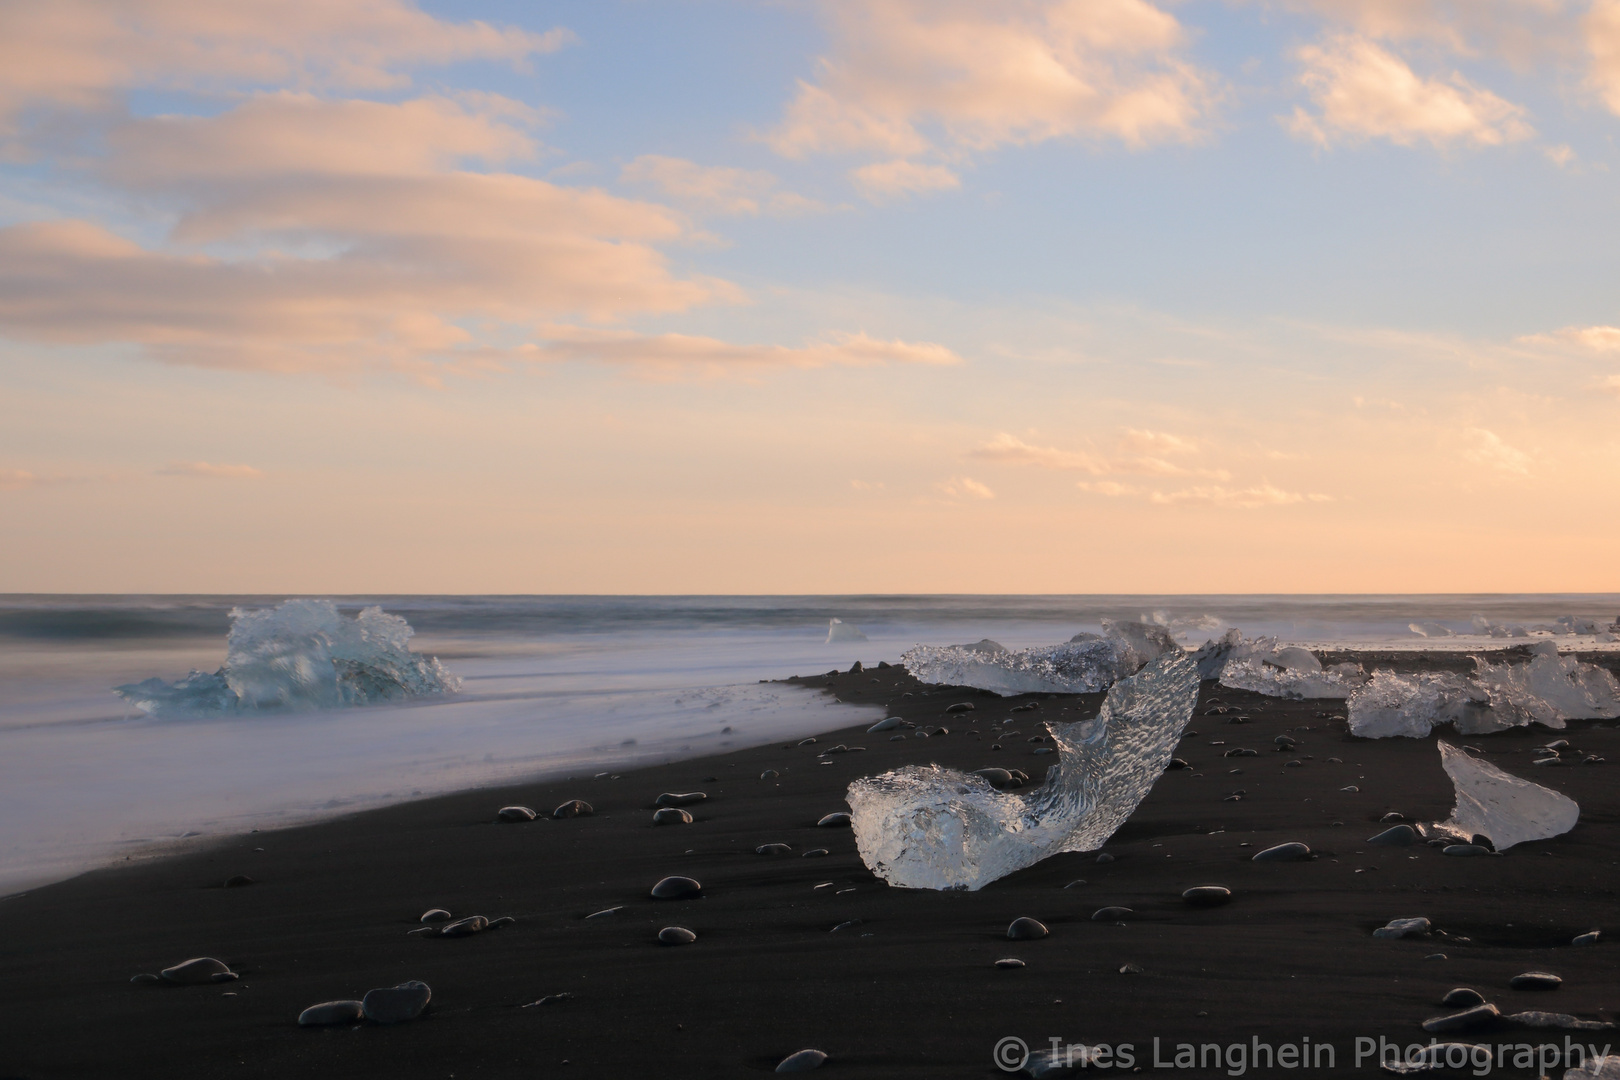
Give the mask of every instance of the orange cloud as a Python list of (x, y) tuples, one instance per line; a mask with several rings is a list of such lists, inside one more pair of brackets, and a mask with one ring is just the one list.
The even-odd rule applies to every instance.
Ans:
[(621, 169), (620, 181), (654, 188), (678, 205), (688, 207), (695, 212), (755, 216), (760, 214), (793, 215), (827, 209), (820, 202), (791, 192), (775, 190), (779, 179), (769, 172), (725, 167), (703, 166), (689, 160), (648, 153), (635, 159)]
[(852, 175), (857, 187), (870, 199), (874, 200), (938, 190), (952, 190), (960, 187), (959, 177), (947, 168), (904, 160), (896, 160), (867, 165), (856, 169)]
[(653, 335), (569, 326), (549, 326), (542, 331), (543, 342), (518, 349), (518, 354), (536, 360), (603, 362), (654, 367), (681, 368), (718, 373), (754, 367), (859, 367), (895, 364), (951, 365), (962, 363), (961, 358), (942, 344), (879, 340), (864, 333), (832, 335), (830, 340), (796, 346), (734, 344), (707, 337), (670, 333)]
[[(1005, 432), (972, 451), (973, 456), (1010, 464), (1029, 465), (1056, 470), (1089, 472), (1094, 475), (1127, 474), (1203, 477), (1221, 480), (1231, 479), (1225, 469), (1211, 469), (1174, 463), (1158, 456), (1136, 452), (1144, 450), (1175, 454), (1196, 453), (1196, 443), (1172, 435), (1128, 428), (1119, 442), (1120, 455), (1112, 457), (1031, 445)], [(1104, 494), (1119, 494), (1107, 490)]]
[(1612, 113), (1620, 115), (1620, 0), (1594, 0), (1590, 10), (1583, 22), (1583, 31), (1591, 62), (1590, 81)]

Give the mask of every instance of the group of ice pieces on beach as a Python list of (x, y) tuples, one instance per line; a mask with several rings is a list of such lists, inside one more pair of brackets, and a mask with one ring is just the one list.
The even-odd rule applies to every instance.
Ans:
[[(1246, 642), (1236, 629), (1189, 654), (1160, 625), (1138, 622), (1105, 622), (1103, 635), (1081, 634), (1062, 645), (1012, 651), (989, 639), (967, 646), (916, 646), (902, 657), (903, 666), (923, 683), (977, 687), (1003, 695), (1108, 691), (1097, 718), (1069, 723), (1047, 722), (1059, 757), (1039, 786), (1027, 792), (1000, 792), (983, 776), (935, 766), (910, 766), (854, 782), (847, 791), (858, 848), (867, 867), (891, 884), (905, 887), (973, 890), (1060, 852), (1096, 850), (1129, 818), (1169, 763), (1194, 710), (1201, 678), (1278, 697), (1346, 699), (1351, 733), (1371, 737), (1427, 735), (1437, 724), (1452, 722), (1464, 733), (1479, 734), (1537, 722), (1562, 729), (1567, 719), (1620, 717), (1620, 686), (1607, 670), (1559, 656), (1553, 642), (1536, 643), (1526, 664), (1476, 662), (1476, 675), (1366, 673), (1356, 664), (1323, 665), (1311, 651), (1265, 638)], [(1439, 746), (1442, 763), (1456, 790), (1456, 808), (1448, 821), (1424, 827), (1429, 835), (1490, 838), (1496, 851), (1569, 831), (1580, 817), (1578, 804), (1556, 791), (1525, 781), (1446, 743)]]
[(173, 684), (156, 677), (114, 688), (136, 710), (150, 714), (213, 714), (270, 709), (336, 708), (457, 691), (461, 682), (435, 658), (420, 656), (408, 647), (414, 631), (407, 621), (375, 606), (364, 608), (353, 618), (343, 615), (332, 601), (299, 599), (261, 610), (232, 609), (225, 664), (214, 673), (195, 671)]

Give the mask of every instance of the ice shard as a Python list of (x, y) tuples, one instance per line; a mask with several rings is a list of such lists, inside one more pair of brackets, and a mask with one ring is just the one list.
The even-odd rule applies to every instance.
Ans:
[(1355, 690), (1347, 700), (1348, 727), (1350, 734), (1366, 738), (1409, 737), (1426, 738), (1436, 726), (1452, 723), (1471, 733), (1491, 724), (1488, 696), (1462, 676), (1448, 673), (1422, 673), (1402, 676), (1387, 670), (1374, 671), (1369, 682)]
[(1579, 805), (1562, 794), (1512, 775), (1443, 741), (1439, 745), (1443, 767), (1454, 783), (1457, 803), (1450, 819), (1439, 827), (1462, 836), (1481, 834), (1489, 837), (1498, 852), (1524, 842), (1545, 839), (1570, 831), (1579, 819)]
[(997, 791), (984, 777), (935, 766), (910, 766), (852, 783), (847, 794), (858, 849), (868, 869), (894, 886), (915, 888), (978, 890), (990, 882), (1059, 852), (1096, 850), (1129, 818), (1164, 770), (1192, 714), (1199, 687), (1198, 670), (1186, 652), (1176, 647), (1112, 686), (1097, 718), (1071, 723), (1047, 723), (1059, 755), (1040, 787), (1013, 792)]
[(1225, 658), (1217, 676), (1222, 686), (1253, 691), (1270, 696), (1297, 699), (1346, 699), (1368, 679), (1359, 664), (1343, 663), (1325, 667), (1309, 650), (1296, 646), (1281, 646), (1275, 638), (1263, 637), (1246, 642), (1240, 638), (1235, 642), (1208, 643), (1199, 653), (1218, 652), (1224, 646)]
[(1533, 657), (1528, 664), (1494, 664), (1476, 657), (1476, 673), (1472, 679), (1489, 698), (1495, 726), (1486, 730), (1496, 730), (1538, 722), (1553, 728), (1564, 728), (1568, 719), (1612, 719), (1620, 717), (1620, 682), (1605, 668), (1580, 662), (1577, 658), (1560, 656), (1553, 641), (1541, 641), (1529, 647)]
[(1182, 651), (1164, 628), (1153, 624), (1104, 621), (1106, 636), (1079, 634), (1068, 643), (1013, 651), (987, 639), (971, 645), (947, 646), (916, 645), (902, 656), (902, 664), (917, 680), (932, 684), (975, 687), (1006, 696), (1035, 692), (1080, 693), (1100, 691), (1167, 651)]
[(826, 644), (846, 642), (863, 642), (868, 640), (867, 635), (857, 627), (838, 618), (830, 618)]

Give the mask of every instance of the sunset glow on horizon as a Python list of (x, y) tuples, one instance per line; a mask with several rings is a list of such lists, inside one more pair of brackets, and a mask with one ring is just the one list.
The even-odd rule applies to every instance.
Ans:
[(304, 0), (0, 3), (0, 592), (525, 593), (1091, 593), (1600, 592), (1620, 589), (1620, 0), (667, 0), (546, 3)]

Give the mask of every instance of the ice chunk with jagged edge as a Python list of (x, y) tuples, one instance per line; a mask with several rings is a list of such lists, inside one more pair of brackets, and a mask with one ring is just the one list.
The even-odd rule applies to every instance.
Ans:
[(1220, 639), (1210, 639), (1193, 654), (1193, 659), (1198, 668), (1201, 679), (1218, 679), (1223, 671), (1226, 664), (1243, 645), (1242, 635), (1237, 628), (1230, 628)]
[(974, 687), (1006, 696), (1035, 692), (1080, 693), (1101, 691), (1168, 650), (1182, 651), (1165, 629), (1153, 624), (1103, 621), (1107, 635), (1079, 634), (1065, 644), (1012, 651), (988, 639), (967, 646), (915, 646), (901, 657), (907, 671), (923, 683)]
[(1475, 615), (1472, 620), (1472, 626), (1474, 633), (1495, 638), (1524, 638), (1529, 636), (1529, 631), (1521, 624), (1501, 624), (1495, 623), (1483, 615)]
[(843, 642), (863, 642), (868, 640), (867, 636), (857, 627), (838, 618), (830, 618), (826, 643), (831, 644)]
[[(1262, 637), (1246, 643), (1240, 639), (1226, 650), (1226, 658), (1218, 676), (1221, 685), (1236, 689), (1250, 690), (1270, 696), (1298, 699), (1345, 699), (1368, 678), (1358, 664), (1343, 663), (1324, 668), (1311, 651), (1297, 646), (1281, 646), (1274, 637)], [(1209, 650), (1216, 642), (1205, 646)]]
[(1456, 806), (1449, 820), (1438, 826), (1462, 836), (1482, 834), (1490, 838), (1496, 850), (1502, 851), (1524, 842), (1558, 836), (1573, 828), (1579, 817), (1579, 805), (1562, 794), (1514, 776), (1445, 742), (1438, 743), (1443, 766), (1456, 788)]
[(1366, 738), (1407, 737), (1427, 737), (1434, 727), (1453, 722), (1470, 733), (1490, 723), (1488, 698), (1484, 692), (1460, 675), (1447, 673), (1427, 673), (1400, 675), (1388, 670), (1377, 670), (1366, 684), (1356, 689), (1347, 700), (1348, 727), (1350, 734)]
[(1199, 687), (1197, 667), (1179, 647), (1161, 655), (1136, 674), (1115, 682), (1095, 720), (1047, 724), (1059, 756), (1039, 787), (1016, 792), (996, 790), (984, 777), (935, 766), (910, 766), (852, 783), (847, 794), (858, 849), (868, 869), (894, 886), (917, 888), (978, 890), (990, 882), (1059, 852), (1096, 850), (1129, 818), (1164, 770), (1192, 714)]
[(1564, 728), (1568, 719), (1612, 719), (1620, 717), (1620, 682), (1606, 669), (1558, 654), (1555, 643), (1543, 640), (1529, 647), (1533, 658), (1526, 664), (1502, 663), (1497, 665), (1475, 657), (1477, 671), (1472, 680), (1490, 699), (1492, 727), (1481, 727), (1469, 733), (1480, 733), (1538, 722), (1552, 728)]
[(423, 694), (454, 692), (461, 682), (436, 659), (411, 652), (408, 643), (414, 632), (405, 619), (384, 613), (380, 607), (367, 607), (353, 618), (344, 617), (330, 600), (289, 600), (272, 609), (252, 611), (233, 609), (226, 664), (211, 676), (196, 671), (173, 685), (154, 678), (114, 689), (139, 710), (150, 713), (205, 713), (273, 708), (331, 708), (403, 699)]
[(1455, 636), (1454, 631), (1440, 623), (1424, 621), (1409, 623), (1408, 629), (1413, 633), (1421, 637), (1430, 638), (1442, 638)]

